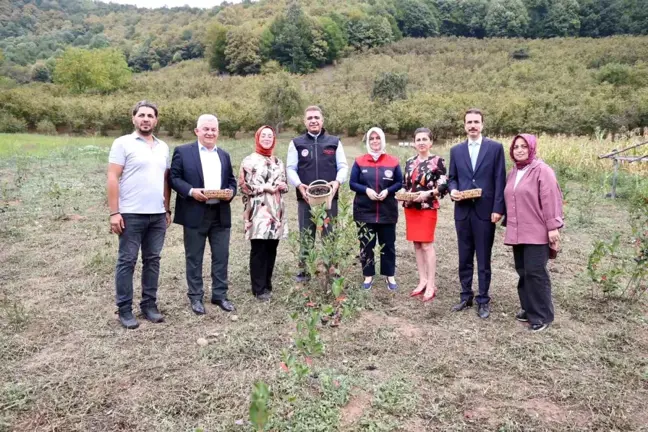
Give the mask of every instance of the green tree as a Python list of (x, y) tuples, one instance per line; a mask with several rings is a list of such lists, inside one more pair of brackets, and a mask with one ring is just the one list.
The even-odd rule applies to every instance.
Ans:
[(381, 74), (375, 79), (372, 94), (372, 99), (387, 102), (391, 102), (395, 100), (407, 99), (407, 91), (408, 77), (407, 73), (386, 72)]
[(521, 0), (493, 0), (490, 5), (485, 19), (487, 35), (493, 37), (522, 37), (525, 35), (529, 25), (529, 16), (526, 8)]
[(581, 26), (580, 29), (580, 36), (589, 37), (600, 37), (609, 36), (618, 33), (622, 33), (626, 31), (624, 19), (622, 0), (580, 0), (580, 6), (579, 13)]
[(525, 4), (527, 8), (530, 20), (528, 31), (528, 36), (536, 38), (558, 37), (573, 36), (578, 35), (580, 28), (579, 4), (577, 0), (525, 0)]
[(550, 7), (544, 22), (543, 37), (557, 37), (578, 36), (580, 29), (579, 4), (577, 0), (551, 0)]
[(347, 23), (347, 30), (349, 45), (360, 50), (385, 45), (393, 41), (394, 38), (389, 21), (385, 17), (377, 16), (355, 15), (350, 17)]
[(227, 34), (227, 45), (225, 51), (228, 71), (234, 74), (246, 75), (259, 73), (262, 65), (262, 58), (260, 54), (260, 44), (261, 40), (258, 34), (246, 26), (231, 28)]
[(442, 35), (449, 35), (484, 38), (486, 34), (484, 21), (490, 4), (489, 0), (435, 0), (436, 7), (439, 12), (440, 28), (439, 30)]
[(227, 60), (225, 55), (225, 51), (227, 46), (227, 36), (228, 28), (220, 23), (216, 22), (209, 29), (206, 37), (207, 53), (210, 69), (222, 72), (227, 71)]
[(263, 111), (264, 122), (274, 126), (278, 133), (285, 123), (301, 112), (303, 104), (303, 96), (299, 86), (288, 73), (282, 72), (269, 76), (260, 92), (260, 100)]
[(319, 36), (313, 33), (314, 28), (313, 23), (304, 13), (298, 2), (293, 1), (288, 6), (285, 12), (273, 21), (265, 38), (266, 50), (270, 59), (276, 60), (291, 73), (304, 73), (313, 70), (319, 60), (313, 57), (314, 36)]
[(420, 0), (398, 0), (396, 4), (397, 8), (397, 18), (398, 25), (404, 36), (417, 37), (429, 37), (438, 35), (439, 31), (439, 25), (437, 17), (427, 5)]
[(347, 44), (347, 38), (345, 33), (339, 25), (332, 19), (328, 17), (321, 17), (319, 20), (319, 24), (323, 31), (325, 40), (328, 48), (327, 57), (327, 63), (331, 63), (341, 56)]
[(82, 93), (91, 91), (103, 93), (107, 93), (126, 86), (130, 82), (131, 72), (121, 51), (114, 49), (88, 50), (77, 48), (68, 48), (56, 62), (53, 79), (55, 83), (63, 85), (75, 93)]

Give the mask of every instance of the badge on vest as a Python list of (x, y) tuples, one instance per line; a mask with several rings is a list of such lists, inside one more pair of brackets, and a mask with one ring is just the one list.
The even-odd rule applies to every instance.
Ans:
[(369, 171), (365, 169), (364, 170), (363, 168), (362, 173), (366, 173)]
[(332, 149), (324, 149), (323, 152), (325, 155), (334, 155), (336, 152), (336, 150)]
[(385, 173), (385, 177), (390, 178), (394, 177), (393, 176), (393, 171), (389, 170), (385, 170), (384, 175)]
[(308, 149), (303, 149), (301, 153), (302, 157), (306, 157), (310, 154), (309, 153)]

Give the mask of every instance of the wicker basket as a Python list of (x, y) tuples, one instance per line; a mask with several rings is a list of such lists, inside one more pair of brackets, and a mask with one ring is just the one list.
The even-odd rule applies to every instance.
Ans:
[(395, 193), (395, 198), (399, 201), (414, 201), (419, 196), (420, 192), (409, 192), (403, 189), (402, 189)]
[(208, 199), (213, 199), (226, 200), (230, 198), (231, 196), (231, 190), (229, 189), (226, 189), (222, 190), (204, 190), (203, 193)]
[[(333, 189), (331, 185), (327, 182), (323, 180), (315, 180), (309, 184), (306, 191), (306, 195), (308, 199), (308, 203), (312, 206), (315, 206), (323, 204), (327, 204), (327, 209), (330, 209), (331, 201), (333, 195), (332, 193)], [(317, 188), (325, 188), (329, 191), (323, 194), (319, 194), (315, 195), (310, 192)]]
[(473, 189), (461, 191), (461, 195), (462, 199), (471, 199), (480, 198), (482, 194), (482, 190), (483, 189), (479, 188), (477, 189)]

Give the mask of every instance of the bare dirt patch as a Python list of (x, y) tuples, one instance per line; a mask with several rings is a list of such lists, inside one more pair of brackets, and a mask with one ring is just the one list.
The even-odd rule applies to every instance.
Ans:
[(378, 312), (369, 311), (361, 313), (358, 325), (364, 325), (375, 329), (384, 328), (392, 328), (400, 335), (410, 340), (419, 339), (425, 335), (425, 330), (418, 325), (402, 317), (386, 315)]
[(371, 405), (372, 395), (362, 390), (352, 395), (346, 406), (341, 409), (341, 421), (340, 426), (343, 428), (349, 427), (355, 424), (361, 418), (364, 413)]

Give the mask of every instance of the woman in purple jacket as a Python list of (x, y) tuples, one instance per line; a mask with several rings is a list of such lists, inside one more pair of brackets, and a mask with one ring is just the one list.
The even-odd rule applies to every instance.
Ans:
[(531, 331), (537, 332), (546, 329), (554, 319), (554, 312), (551, 295), (551, 285), (547, 265), (548, 259), (554, 257), (558, 249), (560, 238), (559, 229), (563, 227), (562, 194), (554, 172), (547, 164), (536, 158), (536, 136), (528, 134), (520, 134), (514, 138), (510, 148), (510, 155), (516, 165), (508, 175), (504, 194), (506, 206), (506, 225), (505, 244), (513, 246), (514, 259), (516, 270), (519, 276), (518, 291), (521, 307), (515, 319), (524, 322), (529, 322)]

